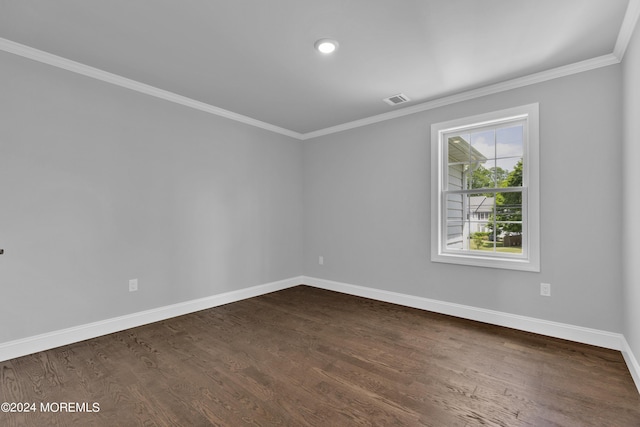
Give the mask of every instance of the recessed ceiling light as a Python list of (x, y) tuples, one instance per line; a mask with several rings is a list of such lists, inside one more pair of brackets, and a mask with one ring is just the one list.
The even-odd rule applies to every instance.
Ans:
[(325, 39), (319, 39), (319, 40), (315, 42), (314, 47), (320, 52), (324, 54), (329, 54), (335, 51), (338, 47), (338, 43), (336, 40), (323, 38)]

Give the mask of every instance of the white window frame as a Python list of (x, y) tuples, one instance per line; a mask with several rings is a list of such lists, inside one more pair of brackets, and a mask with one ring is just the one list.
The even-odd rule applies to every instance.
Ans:
[[(539, 105), (536, 103), (498, 111), (432, 124), (431, 133), (431, 261), (483, 267), (540, 272), (540, 217), (539, 164)], [(483, 126), (489, 126), (524, 119), (522, 205), (523, 213), (523, 240), (522, 245), (523, 253), (517, 255), (498, 252), (484, 253), (477, 251), (451, 250), (446, 247), (445, 229), (446, 225), (446, 203), (444, 202), (446, 181), (445, 175), (448, 170), (448, 157), (445, 156), (447, 149), (445, 134), (469, 130)]]

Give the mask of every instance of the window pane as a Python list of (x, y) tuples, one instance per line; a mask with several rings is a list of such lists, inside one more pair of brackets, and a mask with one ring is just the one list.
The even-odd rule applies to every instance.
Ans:
[(498, 187), (519, 187), (523, 186), (523, 167), (522, 158), (505, 158), (505, 159), (497, 159), (498, 169), (496, 169), (501, 177), (498, 182)]
[[(517, 225), (521, 225), (522, 219), (522, 192), (506, 192), (496, 194), (496, 221), (503, 222), (513, 222)], [(521, 227), (520, 229), (507, 230), (510, 231), (521, 231)]]
[(469, 165), (459, 164), (449, 165), (448, 172), (448, 189), (449, 191), (462, 189), (466, 187), (465, 183), (466, 179), (466, 171)]
[(471, 194), (467, 196), (467, 204), (468, 208), (467, 217), (470, 221), (483, 221), (488, 219), (488, 215), (492, 215), (494, 211), (494, 206), (495, 200), (492, 193), (486, 194)]
[[(490, 187), (494, 187), (494, 180), (490, 173), (487, 172), (483, 165), (487, 162), (488, 158), (471, 145), (470, 141), (476, 139), (479, 145), (486, 149), (481, 143), (483, 139), (475, 134), (451, 134), (447, 136), (448, 146), (448, 190)], [(494, 166), (495, 160), (491, 165)]]
[(489, 221), (492, 220), (494, 212), (494, 199), (493, 194), (471, 194), (467, 196), (467, 216), (469, 220), (468, 232), (469, 246), (469, 250), (485, 251), (493, 251), (493, 245), (489, 238), (491, 231), (489, 227)]
[(501, 128), (496, 130), (496, 158), (515, 157), (519, 158), (523, 157), (524, 148), (523, 145), (523, 124), (519, 124), (511, 127)]
[(464, 212), (464, 195), (460, 194), (448, 194), (446, 200), (446, 216), (448, 221), (456, 220), (459, 221), (464, 221), (465, 217)]
[(465, 245), (465, 195), (461, 194), (448, 194), (445, 201), (446, 213), (445, 242), (446, 241), (446, 249), (464, 249)]
[(493, 187), (499, 188), (505, 186), (504, 183), (508, 176), (511, 170), (517, 161), (515, 162), (511, 160), (507, 162), (503, 159), (501, 159), (496, 162), (497, 166), (492, 169), (492, 174), (494, 178), (495, 182), (495, 186)]
[(496, 187), (495, 168), (493, 165), (495, 165), (495, 160), (490, 160), (483, 165), (479, 163), (476, 168), (471, 172), (471, 184), (469, 188), (471, 189), (488, 188), (492, 188)]
[(467, 223), (462, 221), (447, 221), (446, 226), (446, 249), (451, 250), (453, 249), (458, 250), (462, 250), (466, 248), (465, 235), (465, 228)]
[[(500, 240), (496, 245), (496, 252), (519, 254), (523, 253), (522, 245), (523, 233), (521, 232), (512, 232), (507, 231), (498, 239)], [(501, 223), (497, 222), (497, 227), (504, 230), (508, 228), (514, 224), (510, 223)]]
[(502, 175), (497, 178), (498, 187), (511, 187), (522, 186), (522, 175), (523, 141), (523, 134), (524, 128), (521, 123), (516, 125), (496, 130), (496, 152), (498, 172), (497, 175)]
[[(490, 238), (491, 233), (486, 231), (472, 231), (470, 234), (470, 241), (469, 246), (470, 250), (477, 251), (494, 251), (494, 244)], [(472, 230), (477, 227), (480, 230), (485, 230), (487, 225), (486, 221), (485, 223), (473, 223), (469, 225)]]
[(495, 178), (491, 171), (495, 166), (495, 130), (492, 129), (470, 134), (471, 155), (473, 163), (471, 164), (470, 177), (468, 189), (480, 188), (491, 188), (495, 186)]
[(470, 144), (469, 146), (470, 134), (454, 134), (448, 136), (448, 160), (449, 164), (469, 164), (470, 160)]
[(522, 222), (522, 192), (507, 192), (505, 193), (500, 193), (496, 195), (496, 212), (495, 217), (496, 221), (495, 226), (498, 239), (495, 251), (522, 254), (522, 235), (523, 231)]
[(486, 159), (494, 159), (496, 156), (496, 131), (492, 129), (477, 132), (470, 134), (470, 143), (474, 150), (481, 155)]

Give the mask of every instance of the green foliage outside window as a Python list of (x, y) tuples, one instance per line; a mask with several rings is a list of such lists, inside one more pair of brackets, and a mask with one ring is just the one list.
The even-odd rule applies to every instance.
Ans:
[[(522, 192), (512, 192), (488, 193), (482, 195), (489, 197), (495, 197), (495, 212), (491, 214), (488, 221), (487, 228), (493, 232), (495, 225), (497, 235), (504, 233), (518, 234), (522, 233)], [(485, 168), (481, 166), (474, 170), (472, 177), (472, 188), (506, 188), (521, 187), (523, 182), (523, 164), (521, 159), (515, 166), (512, 171), (506, 171), (500, 168)], [(498, 185), (494, 185), (497, 181)]]

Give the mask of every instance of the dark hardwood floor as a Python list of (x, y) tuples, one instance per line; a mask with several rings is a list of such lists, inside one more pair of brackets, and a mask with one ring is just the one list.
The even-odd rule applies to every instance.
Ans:
[(620, 352), (604, 349), (303, 286), (297, 287), (0, 363), (0, 402), (35, 403), (36, 413), (0, 413), (0, 426), (209, 426), (350, 426), (354, 425), (407, 426), (640, 426), (640, 398)]

